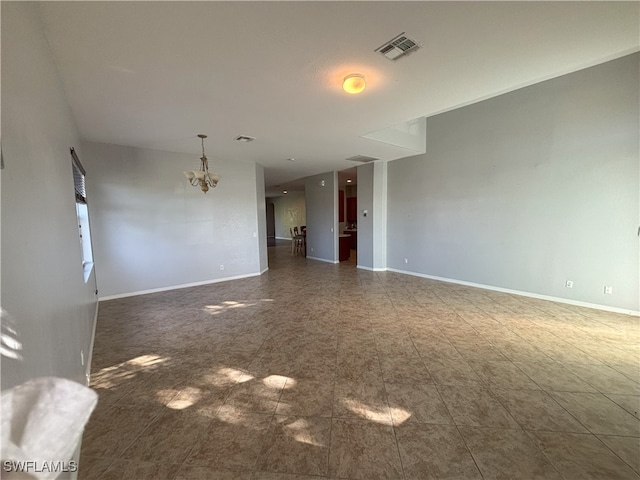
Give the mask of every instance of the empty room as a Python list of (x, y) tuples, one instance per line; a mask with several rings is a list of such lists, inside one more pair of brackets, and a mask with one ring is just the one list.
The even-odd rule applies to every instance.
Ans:
[(640, 479), (640, 2), (436, 2), (420, 1), (154, 2), (1, 2), (1, 300), (2, 477), (161, 480)]

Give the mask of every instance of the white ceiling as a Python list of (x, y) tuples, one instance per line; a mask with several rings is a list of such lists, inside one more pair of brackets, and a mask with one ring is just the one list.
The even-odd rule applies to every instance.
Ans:
[[(215, 158), (264, 164), (266, 186), (284, 185), (304, 176), (356, 166), (345, 158), (360, 154), (391, 160), (413, 154), (410, 150), (367, 139), (361, 136), (409, 120), (441, 112), (628, 54), (639, 50), (639, 2), (631, 2), (241, 2), (41, 2), (42, 18), (81, 136), (90, 141), (200, 154), (199, 132), (209, 134), (205, 147), (215, 169)], [(417, 52), (393, 63), (373, 50), (403, 31), (423, 45)], [(356, 97), (341, 91), (341, 78), (353, 71), (367, 76), (366, 92)], [(253, 143), (240, 143), (233, 139), (240, 134), (257, 137)], [(178, 173), (188, 166), (176, 165)]]

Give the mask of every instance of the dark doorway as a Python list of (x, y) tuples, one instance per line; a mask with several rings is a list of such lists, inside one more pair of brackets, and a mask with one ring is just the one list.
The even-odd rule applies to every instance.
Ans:
[(267, 245), (275, 245), (275, 207), (273, 202), (267, 200), (266, 209), (266, 219), (267, 241)]

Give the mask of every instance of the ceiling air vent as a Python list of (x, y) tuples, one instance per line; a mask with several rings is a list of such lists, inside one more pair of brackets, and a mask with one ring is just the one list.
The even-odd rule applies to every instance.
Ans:
[(397, 36), (377, 49), (375, 51), (389, 59), (395, 61), (404, 56), (415, 51), (421, 47), (416, 41), (410, 39), (404, 32)]
[(240, 135), (235, 138), (236, 141), (245, 142), (250, 142), (256, 139), (254, 137), (244, 135)]
[(379, 158), (363, 155), (356, 155), (345, 159), (347, 160), (364, 163), (372, 162), (373, 161), (379, 160)]

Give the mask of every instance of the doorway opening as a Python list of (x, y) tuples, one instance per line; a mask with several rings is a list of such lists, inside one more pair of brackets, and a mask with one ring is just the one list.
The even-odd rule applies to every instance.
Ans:
[(338, 221), (340, 250), (339, 259), (341, 262), (357, 265), (357, 248), (358, 241), (357, 214), (358, 210), (357, 203), (357, 166), (338, 172), (339, 216)]
[(275, 206), (271, 199), (267, 198), (266, 201), (266, 220), (267, 242), (267, 246), (275, 246), (276, 242), (275, 217)]

